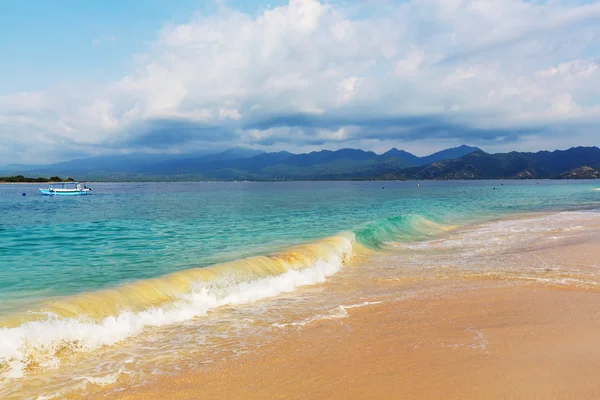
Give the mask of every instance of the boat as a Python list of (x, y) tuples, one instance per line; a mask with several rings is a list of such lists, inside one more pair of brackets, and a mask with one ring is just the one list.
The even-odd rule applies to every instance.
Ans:
[(88, 183), (70, 182), (50, 182), (47, 188), (39, 188), (40, 195), (44, 195), (53, 196), (58, 195), (65, 196), (80, 195), (84, 195), (91, 194), (92, 189), (86, 185)]

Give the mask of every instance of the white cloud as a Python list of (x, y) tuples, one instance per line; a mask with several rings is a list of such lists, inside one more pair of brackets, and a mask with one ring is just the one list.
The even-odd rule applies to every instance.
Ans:
[(338, 90), (340, 91), (340, 103), (348, 103), (356, 96), (363, 79), (354, 76), (341, 80), (338, 86)]
[(598, 66), (594, 61), (578, 59), (558, 64), (557, 66), (553, 66), (548, 69), (536, 72), (537, 77), (545, 78), (556, 77), (563, 80), (567, 83), (569, 83), (577, 79), (586, 80), (593, 76), (598, 71)]
[[(386, 12), (366, 14), (359, 10), (313, 0), (291, 0), (288, 5), (268, 9), (256, 17), (223, 7), (214, 15), (196, 15), (186, 24), (164, 26), (142, 66), (121, 79), (99, 88), (95, 85), (33, 93), (18, 93), (0, 97), (0, 157), (7, 162), (34, 161), (31, 156), (41, 154), (48, 160), (62, 157), (57, 148), (86, 152), (132, 151), (136, 148), (152, 148), (149, 137), (167, 151), (166, 142), (156, 138), (175, 121), (179, 130), (185, 121), (186, 134), (172, 136), (186, 141), (186, 147), (222, 140), (222, 147), (236, 144), (278, 149), (285, 148), (344, 147), (361, 144), (376, 149), (389, 145), (413, 144), (416, 137), (442, 144), (440, 138), (452, 143), (465, 142), (491, 148), (528, 146), (537, 142), (544, 148), (577, 144), (577, 135), (551, 129), (557, 122), (573, 124), (571, 129), (592, 132), (589, 126), (600, 122), (600, 79), (597, 60), (588, 56), (600, 45), (600, 2), (580, 6), (554, 1), (532, 3), (524, 0), (415, 0), (387, 6)], [(528, 140), (536, 129), (544, 140)], [(431, 123), (414, 122), (411, 118), (431, 118)], [(207, 136), (206, 127), (222, 133)], [(295, 118), (303, 112), (315, 117)], [(389, 121), (384, 128), (378, 125), (380, 120)], [(576, 125), (584, 118), (586, 128)], [(502, 136), (511, 142), (497, 141)]]
[(424, 59), (424, 53), (414, 49), (403, 59), (397, 61), (395, 71), (397, 75), (412, 75), (418, 72)]
[(569, 115), (578, 110), (579, 108), (575, 103), (572, 98), (572, 96), (568, 93), (558, 95), (554, 96), (552, 100), (551, 111), (552, 113), (560, 115)]

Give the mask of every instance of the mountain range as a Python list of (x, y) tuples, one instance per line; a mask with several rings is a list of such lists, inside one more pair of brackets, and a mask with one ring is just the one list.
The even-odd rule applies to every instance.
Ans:
[(294, 154), (286, 151), (269, 153), (241, 148), (232, 148), (216, 154), (160, 155), (135, 154), (95, 157), (44, 165), (10, 165), (0, 169), (0, 175), (17, 174), (32, 176), (45, 176), (49, 175), (74, 176), (81, 180), (85, 179), (92, 180), (244, 180), (355, 179), (367, 178), (403, 168), (423, 166), (436, 161), (458, 157), (480, 149), (473, 147), (461, 146), (456, 148), (444, 150), (425, 157), (419, 157), (407, 152), (395, 148), (379, 155), (373, 152), (354, 149), (343, 149), (335, 151), (324, 150), (303, 154)]
[(479, 150), (454, 159), (438, 161), (419, 168), (410, 168), (391, 172), (379, 177), (381, 179), (416, 179), (420, 180), (443, 179), (572, 179), (594, 179), (600, 177), (600, 149), (596, 147), (577, 147), (566, 150), (553, 152), (543, 151), (535, 153), (514, 152), (499, 154), (489, 154)]
[(498, 154), (489, 154), (477, 148), (463, 145), (422, 157), (394, 148), (382, 154), (357, 149), (325, 150), (302, 154), (295, 154), (283, 151), (267, 153), (260, 151), (241, 148), (233, 148), (216, 154), (160, 155), (135, 154), (87, 158), (52, 164), (31, 166), (15, 165), (0, 167), (0, 175), (21, 174), (29, 176), (73, 176), (80, 180), (140, 181), (187, 180), (353, 180), (376, 179), (534, 179), (557, 178), (569, 179), (586, 178), (600, 178), (600, 149), (596, 147), (579, 147), (562, 151), (529, 153), (517, 152)]

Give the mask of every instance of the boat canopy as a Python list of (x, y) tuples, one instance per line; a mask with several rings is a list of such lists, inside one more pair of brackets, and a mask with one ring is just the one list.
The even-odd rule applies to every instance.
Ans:
[(49, 185), (76, 185), (80, 183), (78, 182), (73, 181), (69, 182), (49, 182)]
[(75, 181), (71, 181), (73, 182), (49, 182), (48, 184), (49, 188), (61, 188), (63, 189), (71, 187), (77, 187), (80, 185), (86, 186), (87, 182), (82, 183)]

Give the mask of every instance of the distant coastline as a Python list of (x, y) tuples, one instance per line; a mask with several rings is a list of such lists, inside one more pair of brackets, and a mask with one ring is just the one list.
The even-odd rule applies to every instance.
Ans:
[(63, 179), (58, 176), (53, 176), (49, 178), (39, 177), (31, 178), (21, 175), (12, 176), (0, 177), (0, 184), (37, 184), (53, 182), (72, 182), (75, 180), (70, 177)]

